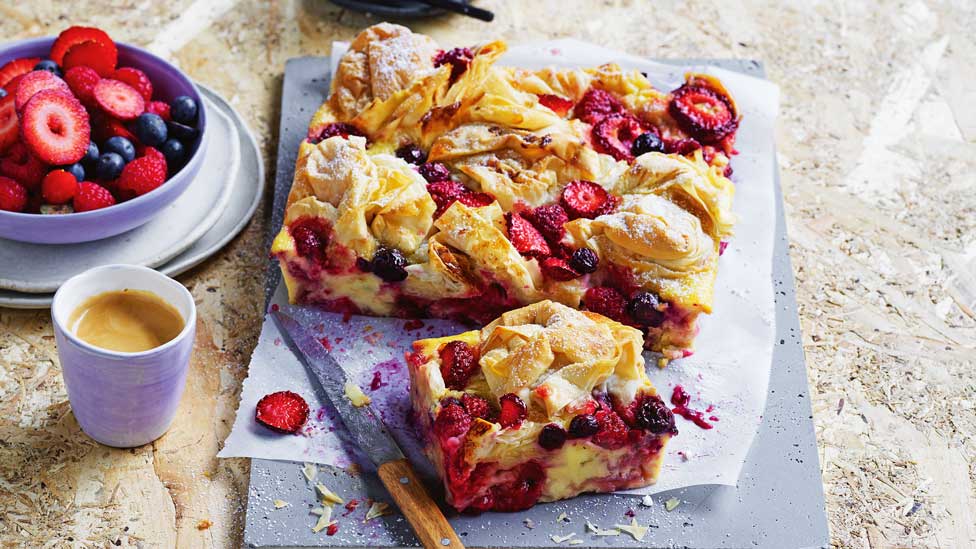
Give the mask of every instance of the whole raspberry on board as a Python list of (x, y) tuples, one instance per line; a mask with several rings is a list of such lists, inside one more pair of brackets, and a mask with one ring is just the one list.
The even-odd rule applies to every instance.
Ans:
[(126, 198), (131, 198), (145, 194), (155, 189), (165, 182), (167, 175), (167, 168), (165, 157), (157, 150), (151, 147), (147, 147), (143, 156), (135, 159), (124, 166), (117, 184), (117, 193)]

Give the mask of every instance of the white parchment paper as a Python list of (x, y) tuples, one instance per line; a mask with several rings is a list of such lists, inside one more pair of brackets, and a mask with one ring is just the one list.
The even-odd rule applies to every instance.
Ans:
[[(662, 89), (673, 89), (682, 83), (685, 70), (716, 74), (734, 96), (743, 117), (736, 141), (740, 154), (732, 158), (736, 188), (734, 210), (738, 217), (734, 236), (721, 259), (715, 293), (714, 314), (701, 317), (695, 355), (672, 363), (664, 370), (657, 369), (654, 356), (647, 354), (648, 374), (666, 401), (680, 383), (691, 395), (690, 408), (709, 411), (714, 428), (707, 431), (682, 418), (677, 418), (679, 433), (667, 447), (664, 468), (656, 485), (629, 493), (645, 494), (700, 484), (735, 485), (764, 410), (774, 343), (774, 302), (771, 271), (775, 222), (773, 125), (778, 107), (778, 88), (770, 82), (710, 66), (673, 67), (573, 40), (560, 40), (514, 47), (501, 59), (500, 64), (527, 68), (593, 66), (609, 62), (646, 72), (653, 84)], [(258, 345), (253, 354), (235, 423), (219, 457), (247, 457), (311, 462), (344, 467), (358, 461), (355, 450), (345, 441), (344, 430), (325, 401), (318, 398), (312, 380), (282, 342), (274, 322), (266, 317)], [(408, 377), (403, 356), (415, 339), (445, 335), (470, 328), (447, 321), (427, 320), (422, 322), (355, 316), (344, 320), (341, 315), (288, 305), (281, 287), (272, 302), (320, 334), (350, 378), (361, 386), (408, 456), (419, 469), (429, 471), (429, 465), (420, 452), (409, 416)], [(313, 408), (312, 417), (300, 433), (289, 437), (270, 433), (254, 421), (255, 404), (264, 394), (287, 389), (303, 395)], [(345, 44), (333, 44), (332, 67), (345, 50)]]

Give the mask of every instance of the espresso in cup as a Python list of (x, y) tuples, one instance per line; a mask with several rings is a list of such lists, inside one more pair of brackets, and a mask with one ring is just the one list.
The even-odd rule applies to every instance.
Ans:
[(76, 307), (69, 318), (69, 327), (78, 338), (94, 346), (117, 352), (143, 352), (159, 347), (176, 338), (183, 330), (186, 323), (178, 310), (156, 294), (146, 290), (124, 289), (117, 291), (109, 291), (89, 297)]

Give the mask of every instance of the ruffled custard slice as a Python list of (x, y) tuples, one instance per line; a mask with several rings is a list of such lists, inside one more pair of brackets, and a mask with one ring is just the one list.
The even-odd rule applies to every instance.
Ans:
[(666, 442), (677, 433), (672, 415), (645, 375), (641, 332), (596, 314), (582, 312), (548, 300), (507, 312), (481, 330), (415, 342), (408, 360), (411, 382), (411, 399), (422, 429), (427, 432), (425, 451), (444, 481), (448, 502), (460, 511), (518, 511), (540, 502), (571, 498), (583, 492), (606, 492), (649, 485), (657, 479)]

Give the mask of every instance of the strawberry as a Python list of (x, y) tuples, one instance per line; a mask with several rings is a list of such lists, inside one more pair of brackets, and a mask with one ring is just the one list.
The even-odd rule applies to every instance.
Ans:
[(456, 390), (463, 390), (467, 385), (470, 379), (480, 368), (476, 349), (462, 341), (455, 340), (444, 345), (439, 352), (441, 363), (440, 370), (446, 387)]
[(171, 121), (170, 107), (167, 103), (160, 101), (151, 101), (146, 106), (146, 112), (147, 112), (159, 115), (165, 121)]
[(22, 212), (27, 205), (28, 199), (27, 192), (25, 188), (17, 182), (7, 177), (0, 177), (0, 210), (15, 212)]
[(113, 196), (109, 190), (95, 183), (89, 182), (81, 182), (73, 199), (73, 207), (76, 212), (81, 212), (95, 210), (105, 208), (114, 205), (116, 202)]
[(116, 70), (111, 77), (112, 78), (127, 84), (139, 92), (147, 103), (151, 101), (153, 93), (153, 87), (151, 82), (147, 75), (141, 70), (130, 67), (124, 67)]
[(551, 110), (561, 117), (565, 117), (570, 111), (574, 104), (572, 100), (557, 95), (549, 94), (540, 94), (538, 97), (539, 103)]
[(99, 107), (113, 117), (123, 121), (134, 119), (145, 111), (145, 101), (140, 93), (130, 86), (120, 81), (107, 78), (103, 78), (96, 85), (93, 91), (95, 100)]
[(85, 156), (89, 145), (91, 131), (88, 114), (78, 100), (68, 92), (48, 89), (40, 91), (32, 97), (24, 108), (21, 123), (21, 131), (25, 143), (30, 151), (42, 161), (49, 164), (64, 165), (77, 162)]
[(15, 180), (28, 189), (33, 189), (40, 184), (47, 170), (46, 165), (35, 157), (22, 142), (16, 141), (9, 149), (4, 157), (0, 158), (0, 173)]
[(41, 194), (45, 202), (52, 204), (65, 204), (72, 200), (78, 191), (79, 183), (75, 176), (64, 170), (52, 170), (43, 178), (41, 189)]
[(98, 42), (110, 50), (116, 50), (115, 56), (117, 56), (117, 49), (114, 43), (107, 33), (99, 29), (91, 27), (73, 26), (61, 32), (52, 45), (50, 58), (63, 67), (66, 53), (74, 46), (86, 42)]
[(66, 70), (78, 66), (87, 66), (91, 68), (104, 78), (110, 77), (116, 68), (117, 60), (117, 52), (114, 43), (107, 45), (103, 42), (87, 41), (72, 46), (64, 56), (62, 68)]
[(0, 154), (6, 152), (13, 144), (17, 142), (19, 134), (18, 118), (15, 107), (15, 99), (13, 95), (7, 95), (0, 99)]
[(141, 145), (135, 135), (126, 128), (122, 122), (103, 113), (94, 112), (92, 121), (93, 133), (97, 141), (101, 142), (115, 136), (124, 137), (134, 144), (138, 149)]
[(146, 147), (144, 156), (137, 158), (125, 165), (117, 182), (117, 193), (125, 200), (148, 193), (164, 183), (167, 176), (167, 168), (165, 157), (157, 150), (151, 147)]
[(639, 122), (633, 117), (629, 115), (611, 115), (597, 122), (592, 129), (591, 135), (594, 148), (599, 152), (613, 156), (618, 161), (622, 160), (629, 162), (633, 161), (632, 147), (634, 142), (644, 131)]
[(489, 193), (479, 192), (468, 192), (460, 195), (457, 200), (466, 206), (474, 208), (487, 206), (491, 204), (495, 201), (495, 197)]
[(21, 112), (24, 108), (29, 100), (37, 93), (42, 90), (50, 89), (59, 90), (70, 93), (70, 89), (66, 83), (52, 73), (44, 70), (37, 70), (26, 74), (22, 77), (15, 93), (15, 104), (17, 112)]
[(67, 70), (64, 74), (64, 79), (75, 96), (85, 105), (91, 107), (96, 106), (94, 95), (94, 88), (101, 78), (95, 70), (89, 67), (83, 66), (78, 66)]
[(522, 214), (527, 219), (536, 227), (545, 238), (551, 247), (556, 247), (565, 235), (565, 230), (564, 226), (569, 220), (565, 210), (557, 203), (540, 206)]
[(290, 391), (281, 391), (266, 395), (260, 399), (256, 407), (255, 420), (270, 429), (283, 433), (294, 433), (300, 429), (308, 419), (309, 407), (305, 400), (299, 395)]
[(627, 302), (623, 296), (615, 289), (608, 287), (594, 287), (588, 289), (583, 297), (583, 303), (588, 310), (595, 313), (600, 314), (618, 322), (622, 322), (626, 320), (626, 314)]
[(0, 88), (4, 88), (9, 93), (13, 93), (15, 86), (7, 86), (16, 78), (34, 70), (34, 66), (42, 60), (39, 58), (20, 58), (8, 62), (0, 68)]
[(737, 128), (738, 122), (730, 99), (715, 91), (703, 86), (685, 84), (672, 92), (672, 98), (668, 108), (669, 113), (675, 118), (683, 130), (695, 137), (699, 142), (707, 144), (715, 144), (731, 133)]
[(555, 257), (549, 257), (542, 261), (540, 265), (541, 271), (545, 278), (556, 281), (567, 281), (572, 280), (581, 276), (581, 274), (575, 270), (563, 259)]
[(626, 113), (626, 109), (622, 103), (615, 97), (605, 90), (590, 88), (576, 105), (574, 112), (575, 117), (589, 124), (595, 124), (609, 115)]
[(605, 213), (609, 213), (616, 206), (619, 199), (611, 195), (602, 187), (594, 182), (583, 180), (577, 180), (571, 182), (564, 188), (560, 199), (562, 205), (572, 219), (581, 218), (592, 219)]
[(513, 393), (508, 393), (499, 398), (500, 410), (498, 421), (503, 428), (513, 428), (518, 429), (527, 415), (527, 407), (520, 397)]
[(543, 257), (550, 255), (551, 251), (546, 241), (540, 232), (527, 220), (519, 214), (515, 212), (510, 212), (506, 214), (506, 218), (508, 229), (508, 237), (518, 252), (526, 256)]

